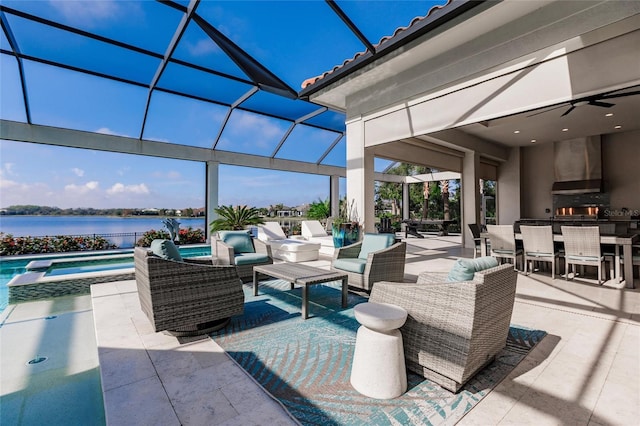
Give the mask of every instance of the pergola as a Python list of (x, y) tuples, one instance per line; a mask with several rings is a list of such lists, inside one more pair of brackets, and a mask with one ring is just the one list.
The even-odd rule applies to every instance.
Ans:
[[(382, 4), (359, 5), (352, 2), (215, 2), (195, 0), (189, 1), (134, 1), (89, 3), (4, 1), (0, 7), (2, 30), (0, 41), (3, 79), (1, 139), (206, 162), (207, 213), (210, 218), (218, 204), (218, 168), (220, 164), (263, 168), (330, 176), (331, 205), (335, 215), (338, 209), (339, 177), (346, 175), (345, 112), (301, 98), (297, 89), (304, 80), (327, 70), (359, 51), (375, 53), (380, 39), (417, 16), (424, 16), (436, 2), (408, 2), (396, 7), (398, 23), (380, 19), (386, 12)], [(82, 79), (102, 85), (122, 102), (135, 105), (135, 120), (125, 119), (116, 111), (95, 110), (99, 119), (88, 124), (74, 119), (72, 110), (64, 120), (55, 120), (46, 109), (56, 109), (56, 97), (78, 98), (78, 105), (86, 104), (88, 99), (81, 99)], [(256, 137), (256, 129), (244, 123), (262, 119), (280, 130), (269, 137)], [(199, 121), (186, 123), (180, 108), (197, 110)], [(99, 104), (103, 101), (98, 94), (88, 102)], [(385, 180), (385, 175), (377, 173), (378, 180)], [(320, 49), (331, 54), (316, 55)]]
[[(0, 137), (4, 139), (197, 161), (207, 165), (207, 211), (210, 218), (218, 202), (218, 166), (228, 164), (330, 176), (332, 210), (337, 214), (339, 177), (347, 177), (347, 199), (353, 200), (366, 232), (374, 229), (374, 180), (396, 180), (376, 171), (375, 158), (421, 164), (457, 173), (461, 178), (463, 224), (479, 222), (479, 178), (498, 181), (497, 208), (500, 222), (511, 223), (524, 215), (540, 215), (551, 202), (552, 169), (529, 149), (533, 143), (550, 147), (555, 140), (596, 136), (614, 140), (620, 134), (627, 145), (639, 127), (638, 110), (640, 64), (635, 46), (640, 42), (640, 2), (607, 0), (514, 2), (453, 0), (442, 4), (427, 2), (216, 2), (196, 1), (135, 1), (90, 3), (5, 1), (0, 6), (3, 89)], [(114, 134), (98, 133), (96, 123), (51, 123), (40, 107), (54, 108), (57, 97), (76, 95), (77, 86), (58, 87), (72, 75), (97, 79), (136, 109), (135, 120), (114, 113), (107, 124)], [(256, 144), (259, 128), (243, 125), (255, 116), (275, 124), (281, 131)], [(187, 102), (204, 118), (195, 124), (182, 121), (181, 109)], [(619, 126), (613, 129), (598, 107), (613, 102)], [(628, 191), (621, 185), (611, 197), (627, 205)], [(97, 26), (106, 7), (111, 20)], [(623, 165), (626, 176), (633, 176), (635, 168)], [(401, 13), (389, 14), (391, 8), (402, 7)]]

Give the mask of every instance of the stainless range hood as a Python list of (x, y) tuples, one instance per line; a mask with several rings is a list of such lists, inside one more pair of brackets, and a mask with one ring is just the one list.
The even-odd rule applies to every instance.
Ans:
[(554, 151), (555, 181), (552, 188), (552, 194), (578, 194), (603, 192), (602, 171), (601, 140), (600, 135), (555, 142)]

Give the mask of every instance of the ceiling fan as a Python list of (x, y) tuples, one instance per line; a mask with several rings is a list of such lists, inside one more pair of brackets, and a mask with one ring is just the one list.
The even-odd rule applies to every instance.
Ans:
[(561, 115), (563, 117), (571, 113), (575, 108), (588, 105), (606, 108), (610, 108), (616, 105), (613, 103), (607, 102), (604, 100), (636, 95), (640, 95), (640, 90), (634, 90), (636, 91), (617, 93), (623, 90), (631, 89), (629, 87), (625, 89), (620, 89), (613, 91), (581, 98), (559, 104), (552, 108), (529, 115), (528, 117), (530, 117), (561, 108), (569, 104), (569, 108)]

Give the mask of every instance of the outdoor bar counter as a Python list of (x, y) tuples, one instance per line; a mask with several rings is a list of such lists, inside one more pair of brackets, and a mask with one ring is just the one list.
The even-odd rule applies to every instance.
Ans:
[[(635, 288), (633, 276), (632, 249), (633, 245), (640, 241), (640, 236), (636, 233), (628, 233), (624, 234), (614, 235), (601, 234), (600, 239), (602, 244), (615, 245), (615, 275), (617, 280), (621, 282), (620, 255), (620, 249), (622, 246), (622, 254), (627, 261), (624, 262), (624, 283), (626, 288)], [(481, 250), (482, 256), (487, 256), (487, 241), (489, 237), (488, 233), (481, 233)], [(554, 232), (553, 236), (554, 242), (563, 242), (563, 234)], [(521, 234), (516, 231), (515, 236), (515, 240), (522, 240)]]

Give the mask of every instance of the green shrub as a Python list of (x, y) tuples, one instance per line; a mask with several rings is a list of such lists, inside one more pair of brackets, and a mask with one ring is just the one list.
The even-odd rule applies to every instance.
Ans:
[[(179, 244), (196, 244), (205, 242), (205, 235), (203, 230), (190, 228), (179, 230)], [(170, 236), (168, 232), (164, 230), (156, 230), (152, 229), (152, 230), (145, 232), (141, 238), (136, 243), (137, 246), (144, 247), (149, 247), (154, 239), (170, 239)]]

